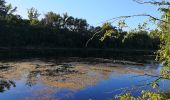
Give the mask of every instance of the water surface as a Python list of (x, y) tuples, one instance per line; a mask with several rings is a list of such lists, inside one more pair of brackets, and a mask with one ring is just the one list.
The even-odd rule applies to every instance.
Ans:
[(87, 59), (79, 58), (63, 58), (61, 59), (30, 59), (10, 61), (0, 61), (0, 100), (109, 100), (116, 99), (117, 95), (125, 92), (125, 90), (132, 90), (132, 93), (137, 96), (140, 95), (141, 90), (150, 90), (155, 91), (160, 90), (167, 91), (170, 86), (170, 81), (166, 80), (161, 80), (159, 83), (160, 87), (156, 89), (152, 89), (150, 85), (146, 86), (146, 84), (156, 79), (156, 77), (148, 76), (144, 74), (155, 75), (159, 75), (159, 70), (160, 72), (161, 65), (153, 61), (138, 62), (126, 61), (121, 61), (109, 59), (91, 58), (85, 58)]

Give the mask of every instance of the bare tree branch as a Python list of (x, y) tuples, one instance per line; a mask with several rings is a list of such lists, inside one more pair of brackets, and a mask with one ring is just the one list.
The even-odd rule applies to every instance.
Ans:
[[(142, 75), (137, 75), (140, 76), (147, 76), (155, 78), (158, 78), (155, 80), (162, 80), (160, 79), (170, 80), (170, 78), (167, 78), (160, 75), (155, 75), (146, 74)], [(137, 77), (136, 75), (135, 77)]]
[(90, 41), (92, 41), (95, 36), (99, 33), (103, 31), (104, 30), (98, 30), (98, 31), (94, 33), (92, 37), (87, 41), (85, 46), (87, 47)]
[(166, 22), (167, 21), (162, 20), (159, 18), (153, 16), (149, 14), (138, 14), (134, 15), (122, 16), (117, 17), (107, 20), (104, 21), (99, 24), (102, 24), (107, 22), (111, 22), (112, 23), (118, 20), (131, 18), (134, 17), (149, 17), (155, 20), (166, 23), (170, 24), (170, 23)]
[(164, 0), (162, 1), (157, 1), (153, 0), (149, 1), (137, 0), (133, 0), (133, 1), (138, 3), (141, 4), (149, 4), (162, 6), (160, 5), (164, 6), (162, 5), (169, 6), (170, 4), (170, 2)]

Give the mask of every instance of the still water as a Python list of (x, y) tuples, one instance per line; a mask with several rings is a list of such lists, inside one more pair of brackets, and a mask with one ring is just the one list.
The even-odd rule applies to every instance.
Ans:
[(145, 85), (156, 79), (156, 77), (146, 75), (144, 74), (154, 75), (154, 76), (158, 75), (161, 68), (161, 65), (155, 62), (156, 61), (147, 60), (144, 62), (125, 61), (108, 59), (92, 58), (63, 58), (61, 59), (32, 59), (4, 61), (0, 61), (0, 100), (113, 100), (121, 94), (127, 91), (127, 90), (131, 90), (133, 94), (137, 96), (140, 95), (141, 90), (147, 90), (158, 91), (156, 90), (168, 91), (168, 88), (170, 88), (170, 81), (166, 80), (160, 80), (158, 89), (152, 89), (150, 85)]

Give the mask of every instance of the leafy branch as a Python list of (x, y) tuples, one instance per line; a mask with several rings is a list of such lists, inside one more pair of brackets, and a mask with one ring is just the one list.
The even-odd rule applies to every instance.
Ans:
[[(119, 21), (118, 24), (118, 26), (122, 27), (120, 28), (127, 27), (125, 21), (126, 20), (130, 18), (137, 17), (149, 17), (150, 21), (156, 22), (157, 21), (168, 24), (170, 24), (170, 23), (166, 21), (159, 18), (153, 16), (149, 14), (138, 14), (134, 15), (122, 16), (116, 17), (108, 20), (104, 20), (106, 21), (99, 23), (105, 25), (105, 24), (110, 23), (111, 24), (117, 22), (115, 21)], [(91, 40), (92, 41), (95, 36), (104, 30), (103, 28), (100, 30), (99, 30), (93, 34), (93, 35), (86, 43), (86, 48)], [(103, 41), (107, 35), (108, 33), (109, 36), (112, 32), (113, 34), (113, 30), (107, 30), (105, 34), (107, 34), (103, 36), (105, 37), (103, 37), (99, 40), (102, 40)], [(104, 25), (105, 28), (106, 29), (107, 29), (106, 25), (105, 27)], [(108, 24), (107, 26), (109, 27)], [(121, 25), (122, 24), (124, 25)]]

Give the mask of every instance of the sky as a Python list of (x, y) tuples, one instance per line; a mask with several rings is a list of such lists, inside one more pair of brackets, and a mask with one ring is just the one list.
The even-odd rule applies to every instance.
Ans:
[[(17, 14), (20, 14), (23, 18), (27, 18), (27, 9), (28, 9), (32, 7), (37, 8), (40, 14), (41, 12), (41, 17), (42, 19), (43, 15), (50, 11), (54, 11), (53, 12), (62, 14), (66, 12), (70, 15), (76, 17), (86, 19), (89, 24), (94, 26), (98, 26), (99, 25), (104, 21), (115, 17), (127, 15), (141, 14), (145, 13), (150, 14), (154, 16), (160, 16), (160, 12), (159, 14), (156, 10), (157, 9), (155, 6), (151, 5), (144, 5), (138, 4), (132, 0), (5, 0), (8, 2), (6, 3), (11, 3), (13, 6), (17, 6), (18, 7), (17, 12)], [(142, 22), (146, 20), (146, 18), (142, 17), (139, 17), (135, 18), (129, 19), (127, 23), (131, 26), (134, 27), (140, 22)]]

